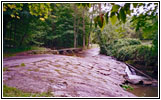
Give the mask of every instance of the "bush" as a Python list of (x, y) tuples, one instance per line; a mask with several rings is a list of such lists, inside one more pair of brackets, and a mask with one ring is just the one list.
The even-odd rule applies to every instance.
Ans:
[(117, 52), (121, 47), (125, 47), (130, 45), (134, 45), (141, 44), (141, 41), (140, 41), (136, 39), (132, 39), (129, 38), (125, 39), (120, 39), (112, 41), (106, 44), (104, 44), (100, 46), (101, 50), (100, 53), (105, 54), (111, 56), (115, 56), (115, 55)]
[(135, 45), (124, 47), (123, 47), (119, 50), (118, 51), (116, 57), (117, 58), (120, 60), (125, 61), (129, 60), (133, 60), (136, 61), (141, 62), (145, 65), (157, 65), (157, 57), (152, 55), (152, 50), (150, 45), (145, 45), (139, 44), (141, 45)]
[(109, 56), (113, 56), (117, 58), (118, 60), (125, 61), (132, 60), (134, 62), (138, 62), (142, 64), (148, 66), (146, 65), (150, 65), (157, 66), (158, 63), (157, 56), (154, 56), (152, 53), (152, 46), (150, 45), (146, 45), (140, 44), (142, 43), (138, 40), (134, 39), (117, 39), (119, 40), (115, 40), (107, 44), (105, 44), (101, 46), (101, 52), (99, 53), (105, 54)]

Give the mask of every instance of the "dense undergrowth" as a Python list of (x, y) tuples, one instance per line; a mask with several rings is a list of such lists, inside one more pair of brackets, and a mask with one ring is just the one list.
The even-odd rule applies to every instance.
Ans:
[(18, 53), (31, 50), (44, 50), (47, 48), (35, 46), (25, 46), (27, 47), (23, 47), (9, 48), (4, 48), (3, 51), (3, 57), (8, 57), (17, 55), (15, 54)]
[(132, 61), (132, 64), (137, 64), (145, 66), (153, 66), (152, 69), (152, 70), (157, 69), (158, 63), (158, 56), (153, 54), (153, 46), (150, 44), (142, 44), (142, 42), (141, 41), (136, 39), (132, 39), (128, 38), (129, 39), (122, 39), (114, 40), (110, 42), (100, 46), (101, 50), (100, 51), (101, 54), (106, 54), (104, 55), (112, 56), (116, 58), (121, 61), (128, 62), (128, 64), (130, 60), (130, 64)]

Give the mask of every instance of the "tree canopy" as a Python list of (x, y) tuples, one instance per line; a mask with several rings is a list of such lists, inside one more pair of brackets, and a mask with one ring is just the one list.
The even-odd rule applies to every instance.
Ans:
[[(92, 28), (95, 28), (89, 25), (95, 24), (94, 25), (96, 30), (98, 25), (101, 31), (108, 29), (108, 25), (112, 24), (118, 27), (118, 29), (114, 29), (118, 32), (118, 36), (121, 35), (122, 27), (125, 23), (130, 22), (129, 30), (135, 29), (136, 32), (132, 32), (138, 34), (140, 39), (152, 39), (156, 40), (158, 32), (158, 3), (126, 3), (122, 4), (116, 3), (83, 3), (67, 4), (55, 3), (57, 4), (51, 3), (3, 3), (3, 7), (4, 29), (3, 28), (4, 34), (4, 43), (10, 42), (10, 47), (14, 42), (14, 46), (20, 46), (24, 44), (34, 44), (44, 46), (42, 45), (53, 46), (60, 45), (60, 48), (65, 43), (70, 43), (65, 46), (69, 47), (83, 45), (83, 47), (89, 43), (90, 37), (90, 33), (94, 32)], [(104, 11), (101, 8), (109, 6), (110, 10)], [(143, 12), (141, 13), (137, 10), (143, 7)], [(93, 8), (95, 10), (91, 10), (94, 14), (90, 14), (89, 10)], [(16, 38), (20, 38), (17, 42)], [(73, 40), (76, 42), (72, 44)], [(91, 18), (94, 21), (90, 21)], [(119, 28), (118, 25), (122, 25)], [(156, 45), (156, 42), (152, 42)], [(75, 5), (75, 8), (72, 6)]]

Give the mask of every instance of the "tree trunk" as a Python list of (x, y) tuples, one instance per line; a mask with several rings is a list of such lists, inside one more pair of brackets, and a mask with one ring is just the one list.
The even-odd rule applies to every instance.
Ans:
[(83, 22), (83, 49), (85, 49), (85, 39), (86, 41), (85, 37), (86, 39), (85, 34), (85, 17), (84, 12), (85, 14), (85, 8), (83, 8), (83, 14), (82, 12)]
[(11, 41), (12, 39), (12, 35), (13, 23), (13, 19), (11, 22), (10, 32), (9, 37), (10, 42), (9, 43), (9, 47), (12, 47)]
[(99, 3), (99, 11), (100, 17), (102, 13), (101, 12), (101, 3)]
[(21, 39), (19, 46), (21, 47), (24, 40), (27, 35), (27, 33), (25, 32)]
[(25, 32), (24, 30), (24, 34), (21, 39), (20, 42), (19, 46), (22, 46), (22, 42), (23, 43), (26, 36), (27, 36), (28, 28), (29, 23), (26, 23), (26, 27), (27, 25)]
[(76, 5), (74, 3), (74, 48), (78, 47), (77, 46), (76, 43), (77, 45), (77, 39), (76, 26), (76, 11), (77, 13), (76, 9)]
[(17, 22), (16, 24), (17, 20), (15, 18), (15, 22), (14, 31), (14, 41), (16, 41), (16, 30)]
[[(80, 21), (79, 17), (77, 23), (76, 31), (77, 35), (76, 33), (76, 38), (78, 37), (79, 25)], [(78, 46), (78, 39), (77, 38), (76, 46), (77, 48)]]
[(5, 39), (7, 35), (7, 26), (8, 22), (9, 21), (5, 20), (3, 22), (3, 46), (4, 48), (6, 44), (4, 43), (6, 42)]
[[(88, 43), (87, 48), (89, 48), (89, 43), (90, 45), (91, 40), (90, 36), (92, 31), (92, 24), (93, 18), (93, 14), (92, 12), (92, 16), (90, 24), (90, 30), (88, 38)], [(94, 3), (93, 5), (93, 12), (94, 10)]]

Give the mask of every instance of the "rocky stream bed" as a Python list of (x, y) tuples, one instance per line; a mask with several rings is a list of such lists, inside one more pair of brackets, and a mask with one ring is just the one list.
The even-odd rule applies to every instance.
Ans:
[(50, 92), (56, 97), (136, 97), (135, 95), (129, 92), (124, 90), (120, 85), (120, 84), (124, 83), (126, 74), (125, 69), (126, 69), (126, 65), (124, 63), (117, 61), (109, 56), (99, 55), (98, 54), (99, 49), (96, 48), (88, 50), (82, 55), (78, 56), (69, 56), (53, 54), (26, 55), (17, 56), (6, 58), (3, 59), (3, 68), (7, 69), (3, 72), (3, 84), (4, 84), (11, 87), (15, 87), (26, 92), (40, 92), (38, 93), (46, 92)]

